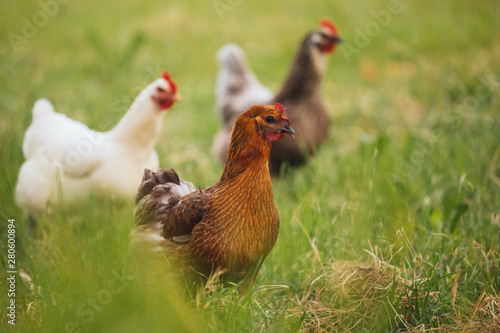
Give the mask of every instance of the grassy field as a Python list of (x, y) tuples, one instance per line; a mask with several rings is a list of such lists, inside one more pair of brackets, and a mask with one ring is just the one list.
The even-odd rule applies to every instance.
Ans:
[[(443, 331), (496, 332), (500, 330), (500, 38), (500, 6), (497, 1), (288, 1), (85, 1), (2, 1), (0, 27), (0, 192), (1, 332), (336, 332)], [(234, 289), (220, 289), (186, 301), (168, 283), (142, 284), (127, 255), (129, 233), (133, 226), (133, 203), (91, 199), (73, 211), (49, 212), (40, 218), (36, 232), (27, 233), (28, 218), (14, 203), (13, 190), (23, 158), (21, 147), (24, 132), (30, 122), (33, 103), (42, 96), (52, 100), (57, 110), (100, 130), (109, 130), (127, 110), (116, 101), (131, 101), (140, 90), (159, 75), (161, 69), (170, 70), (184, 99), (165, 116), (164, 130), (157, 145), (162, 167), (176, 169), (183, 178), (203, 187), (216, 183), (223, 169), (210, 153), (212, 138), (220, 125), (214, 111), (215, 52), (228, 41), (241, 44), (261, 82), (275, 90), (280, 87), (301, 37), (324, 17), (335, 21), (345, 42), (331, 58), (322, 89), (324, 100), (331, 112), (331, 131), (327, 142), (307, 164), (273, 181), (274, 195), (281, 219), (280, 235), (259, 276), (255, 290), (241, 298)], [(17, 276), (16, 301), (16, 327), (7, 323), (7, 219), (16, 219), (16, 267), (30, 275), (33, 283), (25, 283)]]

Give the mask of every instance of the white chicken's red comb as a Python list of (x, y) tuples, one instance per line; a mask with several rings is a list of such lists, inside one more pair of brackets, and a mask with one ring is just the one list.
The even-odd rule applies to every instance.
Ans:
[(338, 34), (338, 29), (335, 25), (334, 23), (327, 19), (323, 19), (319, 21), (320, 27), (324, 28), (331, 32), (331, 33), (333, 36), (337, 36)]
[(177, 85), (173, 80), (171, 77), (170, 73), (164, 70), (161, 73), (162, 77), (168, 82), (171, 88), (172, 92), (172, 94), (175, 94), (177, 91)]

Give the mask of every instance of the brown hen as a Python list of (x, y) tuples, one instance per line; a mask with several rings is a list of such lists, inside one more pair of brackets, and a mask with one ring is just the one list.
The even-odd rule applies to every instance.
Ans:
[(212, 186), (202, 189), (195, 190), (192, 184), (182, 180), (174, 170), (165, 170), (161, 169), (157, 172), (146, 170), (136, 198), (137, 206), (134, 212), (136, 227), (131, 236), (131, 250), (136, 253), (149, 256), (151, 251), (164, 254), (172, 270), (181, 272), (188, 284), (206, 281), (213, 274), (220, 275), (223, 282), (238, 283), (245, 279), (242, 285), (245, 289), (254, 281), (262, 263), (275, 244), (279, 229), (279, 215), (274, 203), (271, 180), (268, 166), (271, 146), (271, 142), (278, 140), (286, 133), (294, 137), (294, 132), (282, 106), (278, 103), (274, 106), (254, 105), (237, 118), (233, 128), (227, 162), (220, 180)]

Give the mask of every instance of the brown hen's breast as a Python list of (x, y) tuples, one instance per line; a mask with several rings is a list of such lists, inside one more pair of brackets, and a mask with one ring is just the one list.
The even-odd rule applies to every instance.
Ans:
[(273, 200), (270, 179), (255, 179), (247, 180), (244, 173), (238, 180), (220, 188), (212, 195), (212, 200), (207, 209), (206, 218), (193, 229), (193, 236), (189, 246), (194, 268), (204, 274), (209, 274), (215, 270), (223, 270), (227, 272), (225, 280), (239, 279), (250, 271), (269, 254), (277, 239), (279, 228), (279, 216)]

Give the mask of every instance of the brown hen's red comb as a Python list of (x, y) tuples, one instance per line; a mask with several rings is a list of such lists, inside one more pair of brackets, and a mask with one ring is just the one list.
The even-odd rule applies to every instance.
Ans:
[(324, 28), (330, 31), (332, 35), (337, 36), (338, 34), (338, 29), (335, 25), (334, 23), (327, 19), (323, 19), (319, 21), (320, 27)]
[(280, 114), (281, 117), (285, 116), (284, 112), (285, 110), (284, 106), (282, 104), (278, 103), (276, 103), (274, 107)]
[(164, 70), (161, 73), (162, 77), (168, 82), (171, 88), (172, 92), (172, 94), (175, 94), (177, 91), (177, 87), (176, 83), (172, 80), (170, 73)]

